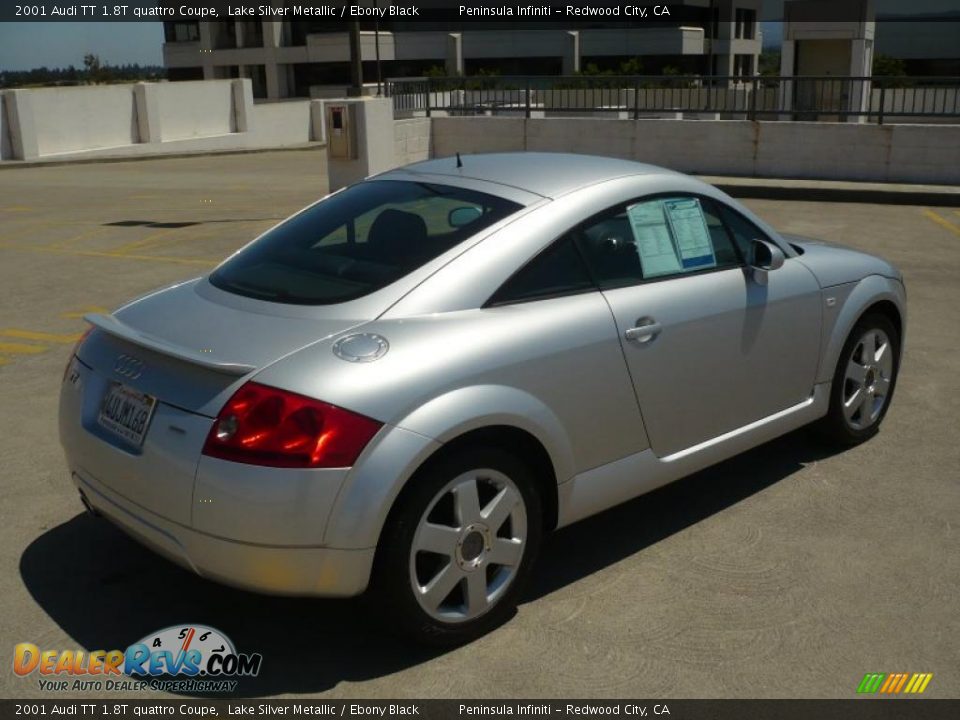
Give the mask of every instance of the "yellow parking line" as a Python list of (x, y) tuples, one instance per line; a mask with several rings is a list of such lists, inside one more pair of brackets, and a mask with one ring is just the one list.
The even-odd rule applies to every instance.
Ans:
[(30, 345), (18, 343), (6, 343), (0, 342), (0, 352), (14, 354), (39, 354), (47, 351), (49, 348), (42, 346)]
[(47, 247), (58, 248), (66, 247), (69, 245), (74, 244), (82, 240), (91, 238), (113, 228), (102, 226), (97, 226), (77, 235), (51, 244)]
[(102, 306), (96, 306), (91, 305), (87, 306), (84, 306), (84, 309), (79, 311), (70, 311), (61, 314), (61, 317), (67, 319), (82, 319), (87, 313), (107, 313), (108, 309)]
[(185, 228), (172, 228), (152, 233), (145, 238), (137, 241), (130, 242), (115, 248), (114, 252), (124, 253), (130, 250), (139, 249), (154, 244), (158, 239)]
[(9, 363), (9, 361), (7, 358), (1, 357), (0, 358), (0, 367)]
[(0, 336), (10, 337), (22, 339), (65, 344), (75, 343), (81, 337), (81, 333), (65, 334), (58, 334), (23, 330), (12, 328), (0, 330)]
[(923, 209), (921, 212), (929, 219), (945, 228), (956, 235), (960, 236), (960, 226), (957, 225), (943, 218), (938, 214), (928, 209)]
[(132, 260), (139, 260), (151, 262), (168, 262), (179, 264), (209, 267), (217, 265), (221, 260), (217, 259), (189, 258), (163, 256), (139, 255), (115, 252), (74, 250), (65, 248), (35, 247), (16, 245), (9, 243), (0, 243), (0, 248), (31, 252), (66, 255), (71, 256), (101, 257)]

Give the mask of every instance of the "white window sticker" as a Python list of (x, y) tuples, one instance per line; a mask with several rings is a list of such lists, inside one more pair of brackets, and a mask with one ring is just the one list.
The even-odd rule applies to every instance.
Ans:
[(627, 207), (627, 213), (635, 239), (644, 277), (649, 278), (681, 271), (681, 266), (664, 213), (662, 201), (656, 200)]
[(683, 198), (685, 199), (664, 200), (663, 205), (676, 242), (682, 269), (696, 269), (716, 267), (717, 263), (708, 229), (699, 200), (695, 198)]

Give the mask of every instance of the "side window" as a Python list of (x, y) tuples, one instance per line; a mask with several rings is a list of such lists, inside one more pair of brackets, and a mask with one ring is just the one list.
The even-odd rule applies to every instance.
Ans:
[(577, 239), (590, 268), (602, 287), (617, 287), (640, 281), (706, 270), (736, 266), (742, 263), (733, 242), (711, 201), (693, 196), (670, 196), (650, 199), (628, 204), (589, 221), (580, 228)]
[(487, 305), (502, 305), (582, 292), (596, 289), (570, 236), (564, 236), (534, 258), (502, 285), (490, 300)]
[(719, 266), (728, 266), (740, 264), (743, 254), (732, 238), (717, 209), (716, 203), (707, 198), (701, 198), (701, 205), (706, 223)]
[(769, 241), (769, 237), (753, 223), (745, 218), (739, 213), (721, 203), (716, 203), (721, 218), (732, 234), (741, 254), (749, 265), (753, 263), (753, 239)]

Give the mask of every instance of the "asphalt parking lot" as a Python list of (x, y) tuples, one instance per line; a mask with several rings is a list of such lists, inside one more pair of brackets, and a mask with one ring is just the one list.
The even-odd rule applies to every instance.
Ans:
[[(933, 672), (926, 697), (960, 697), (960, 442), (960, 212), (952, 208), (754, 200), (746, 203), (780, 230), (838, 241), (887, 256), (905, 271), (910, 312), (905, 361), (891, 412), (878, 438), (841, 454), (829, 453), (802, 430), (556, 534), (547, 542), (533, 586), (512, 622), (479, 642), (442, 654), (414, 648), (379, 633), (356, 602), (264, 598), (203, 581), (148, 552), (109, 526), (85, 515), (68, 479), (57, 440), (56, 405), (61, 374), (85, 312), (108, 309), (158, 286), (204, 273), (219, 259), (327, 190), (322, 152), (300, 151), (0, 170), (0, 484), (4, 497), (0, 543), (1, 651), (28, 640), (45, 649), (121, 649), (151, 632), (180, 623), (203, 623), (223, 630), (242, 651), (264, 654), (262, 675), (240, 686), (247, 695), (373, 698), (402, 697), (852, 697), (865, 672)], [(15, 678), (8, 655), (0, 680), (2, 697), (42, 697), (36, 678)]]

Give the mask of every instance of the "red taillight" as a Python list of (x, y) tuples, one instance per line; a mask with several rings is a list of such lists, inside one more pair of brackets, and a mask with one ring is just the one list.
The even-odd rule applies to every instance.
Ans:
[(383, 424), (335, 406), (282, 390), (249, 381), (235, 393), (220, 412), (207, 438), (203, 451), (206, 455), (236, 462), (268, 466), (310, 468), (352, 466), (362, 450)]
[(93, 326), (88, 326), (80, 336), (76, 342), (69, 356), (68, 361), (64, 369), (63, 376), (61, 382), (63, 383), (66, 379), (74, 358), (84, 341), (93, 330)]

